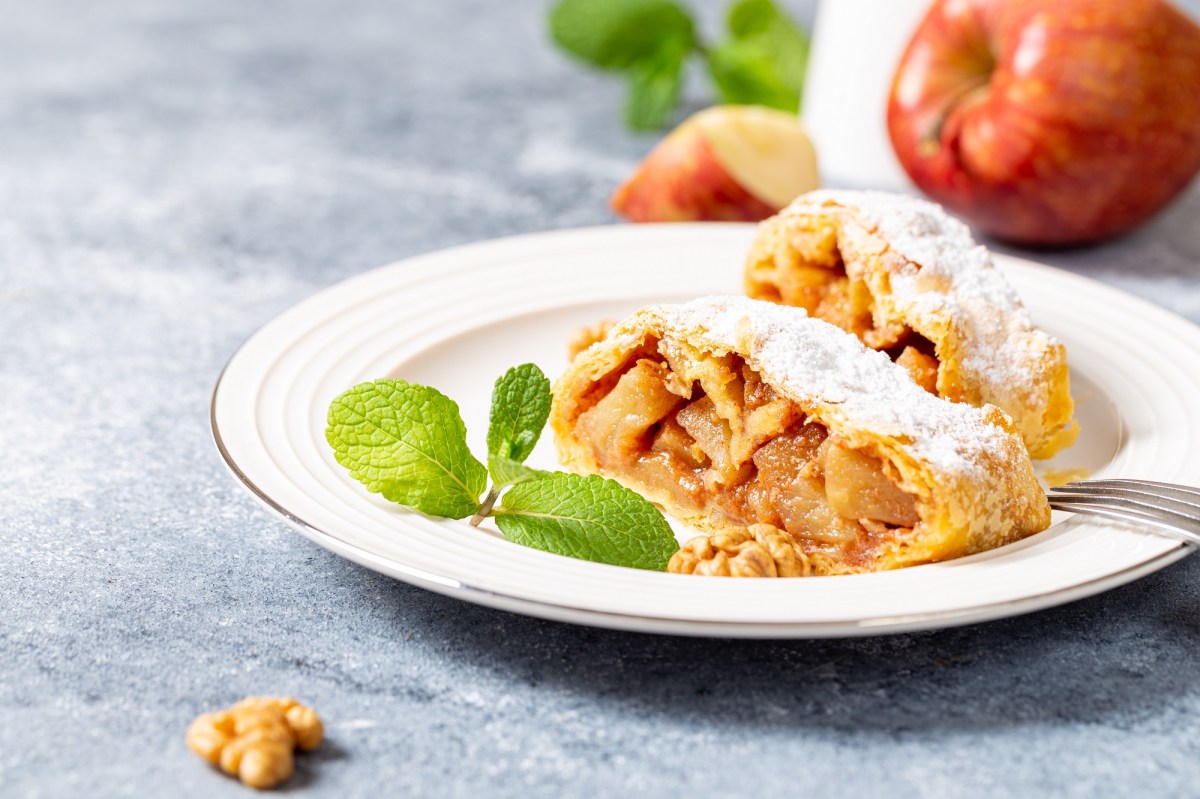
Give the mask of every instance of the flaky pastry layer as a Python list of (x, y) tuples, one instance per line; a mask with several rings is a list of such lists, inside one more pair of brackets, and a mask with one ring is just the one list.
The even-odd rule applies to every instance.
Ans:
[[(579, 354), (555, 385), (551, 421), (562, 462), (575, 471), (604, 474), (629, 486), (688, 524), (712, 532), (738, 525), (765, 523), (788, 528), (810, 557), (815, 574), (868, 572), (942, 560), (993, 548), (1047, 528), (1051, 513), (1023, 444), (1006, 413), (993, 406), (978, 407), (945, 401), (919, 388), (899, 365), (830, 324), (808, 317), (803, 310), (735, 296), (647, 307), (615, 326), (607, 336)], [(758, 486), (782, 444), (810, 447), (799, 488), (827, 479), (814, 455), (832, 447), (845, 457), (877, 464), (881, 474), (910, 499), (917, 517), (886, 522), (836, 518), (838, 533), (781, 522), (791, 476), (772, 476), (775, 485)], [(736, 458), (718, 464), (695, 449), (706, 441), (700, 427), (715, 419)], [(630, 382), (654, 374), (655, 390), (608, 409), (627, 374)], [(621, 427), (640, 414), (654, 422), (643, 431), (635, 424), (624, 441)], [(677, 482), (662, 479), (667, 462), (679, 472)], [(764, 436), (761, 416), (765, 414), (778, 429)], [(678, 452), (659, 446), (667, 438)], [(701, 436), (690, 450), (691, 432)], [(616, 415), (605, 420), (597, 408)], [(708, 422), (696, 414), (706, 408)]]
[(905, 196), (871, 192), (821, 190), (806, 194), (760, 226), (745, 265), (745, 290), (750, 297), (800, 307), (859, 336), (868, 346), (886, 351), (910, 367), (914, 377), (944, 398), (974, 405), (993, 404), (1009, 414), (1034, 458), (1047, 458), (1073, 443), (1077, 435), (1065, 349), (1061, 343), (1033, 325), (1026, 310), (985, 249), (973, 241), (968, 228), (933, 203)]

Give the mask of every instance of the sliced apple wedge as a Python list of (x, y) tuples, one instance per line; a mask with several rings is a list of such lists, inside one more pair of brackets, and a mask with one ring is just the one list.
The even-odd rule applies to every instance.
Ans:
[(631, 177), (615, 191), (609, 203), (615, 212), (635, 222), (692, 221), (758, 221), (774, 214), (798, 195), (819, 187), (815, 151), (799, 120), (792, 114), (756, 106), (716, 106), (689, 117), (652, 150)]

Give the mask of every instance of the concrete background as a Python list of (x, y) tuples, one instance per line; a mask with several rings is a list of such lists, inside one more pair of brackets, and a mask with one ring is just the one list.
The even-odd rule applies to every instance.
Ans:
[[(499, 235), (609, 222), (605, 197), (655, 140), (621, 128), (619, 84), (576, 67), (546, 45), (542, 3), (226, 0), (0, 3), (0, 560), (0, 796), (248, 796), (185, 750), (182, 734), (194, 714), (254, 693), (295, 693), (328, 720), (329, 739), (287, 789), (311, 796), (623, 796), (627, 795), (1156, 796), (1200, 795), (1200, 560), (1191, 558), (1135, 584), (1049, 612), (966, 628), (863, 640), (776, 642), (695, 640), (584, 629), (480, 608), (393, 582), (318, 549), (262, 510), (226, 473), (210, 442), (206, 410), (213, 381), (232, 350), (265, 320), (328, 284), (400, 257)], [(1143, 230), (1108, 246), (1034, 256), (1122, 287), (1200, 322), (1200, 191), (1193, 190)], [(705, 97), (699, 80), (688, 89), (693, 108)], [(811, 20), (812, 4), (793, 4), (797, 16)]]

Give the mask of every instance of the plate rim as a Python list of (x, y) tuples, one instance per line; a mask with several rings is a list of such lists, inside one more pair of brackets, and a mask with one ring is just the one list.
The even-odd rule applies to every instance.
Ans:
[[(467, 252), (491, 245), (601, 232), (641, 233), (653, 229), (721, 231), (755, 227), (753, 223), (661, 223), (636, 225), (601, 224), (503, 236), (418, 253), (367, 269), (321, 288), (264, 321), (240, 342), (221, 368), (211, 392), (209, 408), (210, 435), (226, 469), (259, 503), (315, 544), (362, 567), (435, 593), (489, 607), (556, 621), (651, 634), (669, 634), (702, 637), (811, 639), (873, 636), (953, 627), (1012, 617), (1062, 605), (1118, 587), (1164, 568), (1197, 549), (1181, 542), (1159, 554), (1115, 572), (1075, 584), (1011, 599), (943, 610), (830, 621), (753, 622), (683, 619), (646, 613), (626, 613), (573, 606), (568, 602), (551, 602), (473, 585), (458, 578), (444, 576), (383, 556), (345, 540), (292, 512), (256, 484), (238, 465), (223, 438), (217, 418), (218, 398), (227, 373), (241, 353), (268, 327), (300, 305), (330, 291), (415, 260)], [(1077, 273), (1005, 253), (993, 253), (1001, 258), (1096, 286), (1120, 296), (1124, 302), (1141, 305), (1194, 328), (1193, 322), (1138, 296)]]

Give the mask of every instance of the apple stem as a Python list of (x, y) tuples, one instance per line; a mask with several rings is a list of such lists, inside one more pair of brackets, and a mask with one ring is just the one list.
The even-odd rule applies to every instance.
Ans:
[(990, 80), (990, 75), (982, 76), (976, 81), (968, 85), (947, 102), (937, 117), (930, 131), (925, 137), (925, 142), (936, 145), (940, 142), (943, 129), (952, 110), (973, 101), (972, 95), (980, 95), (987, 86)]

